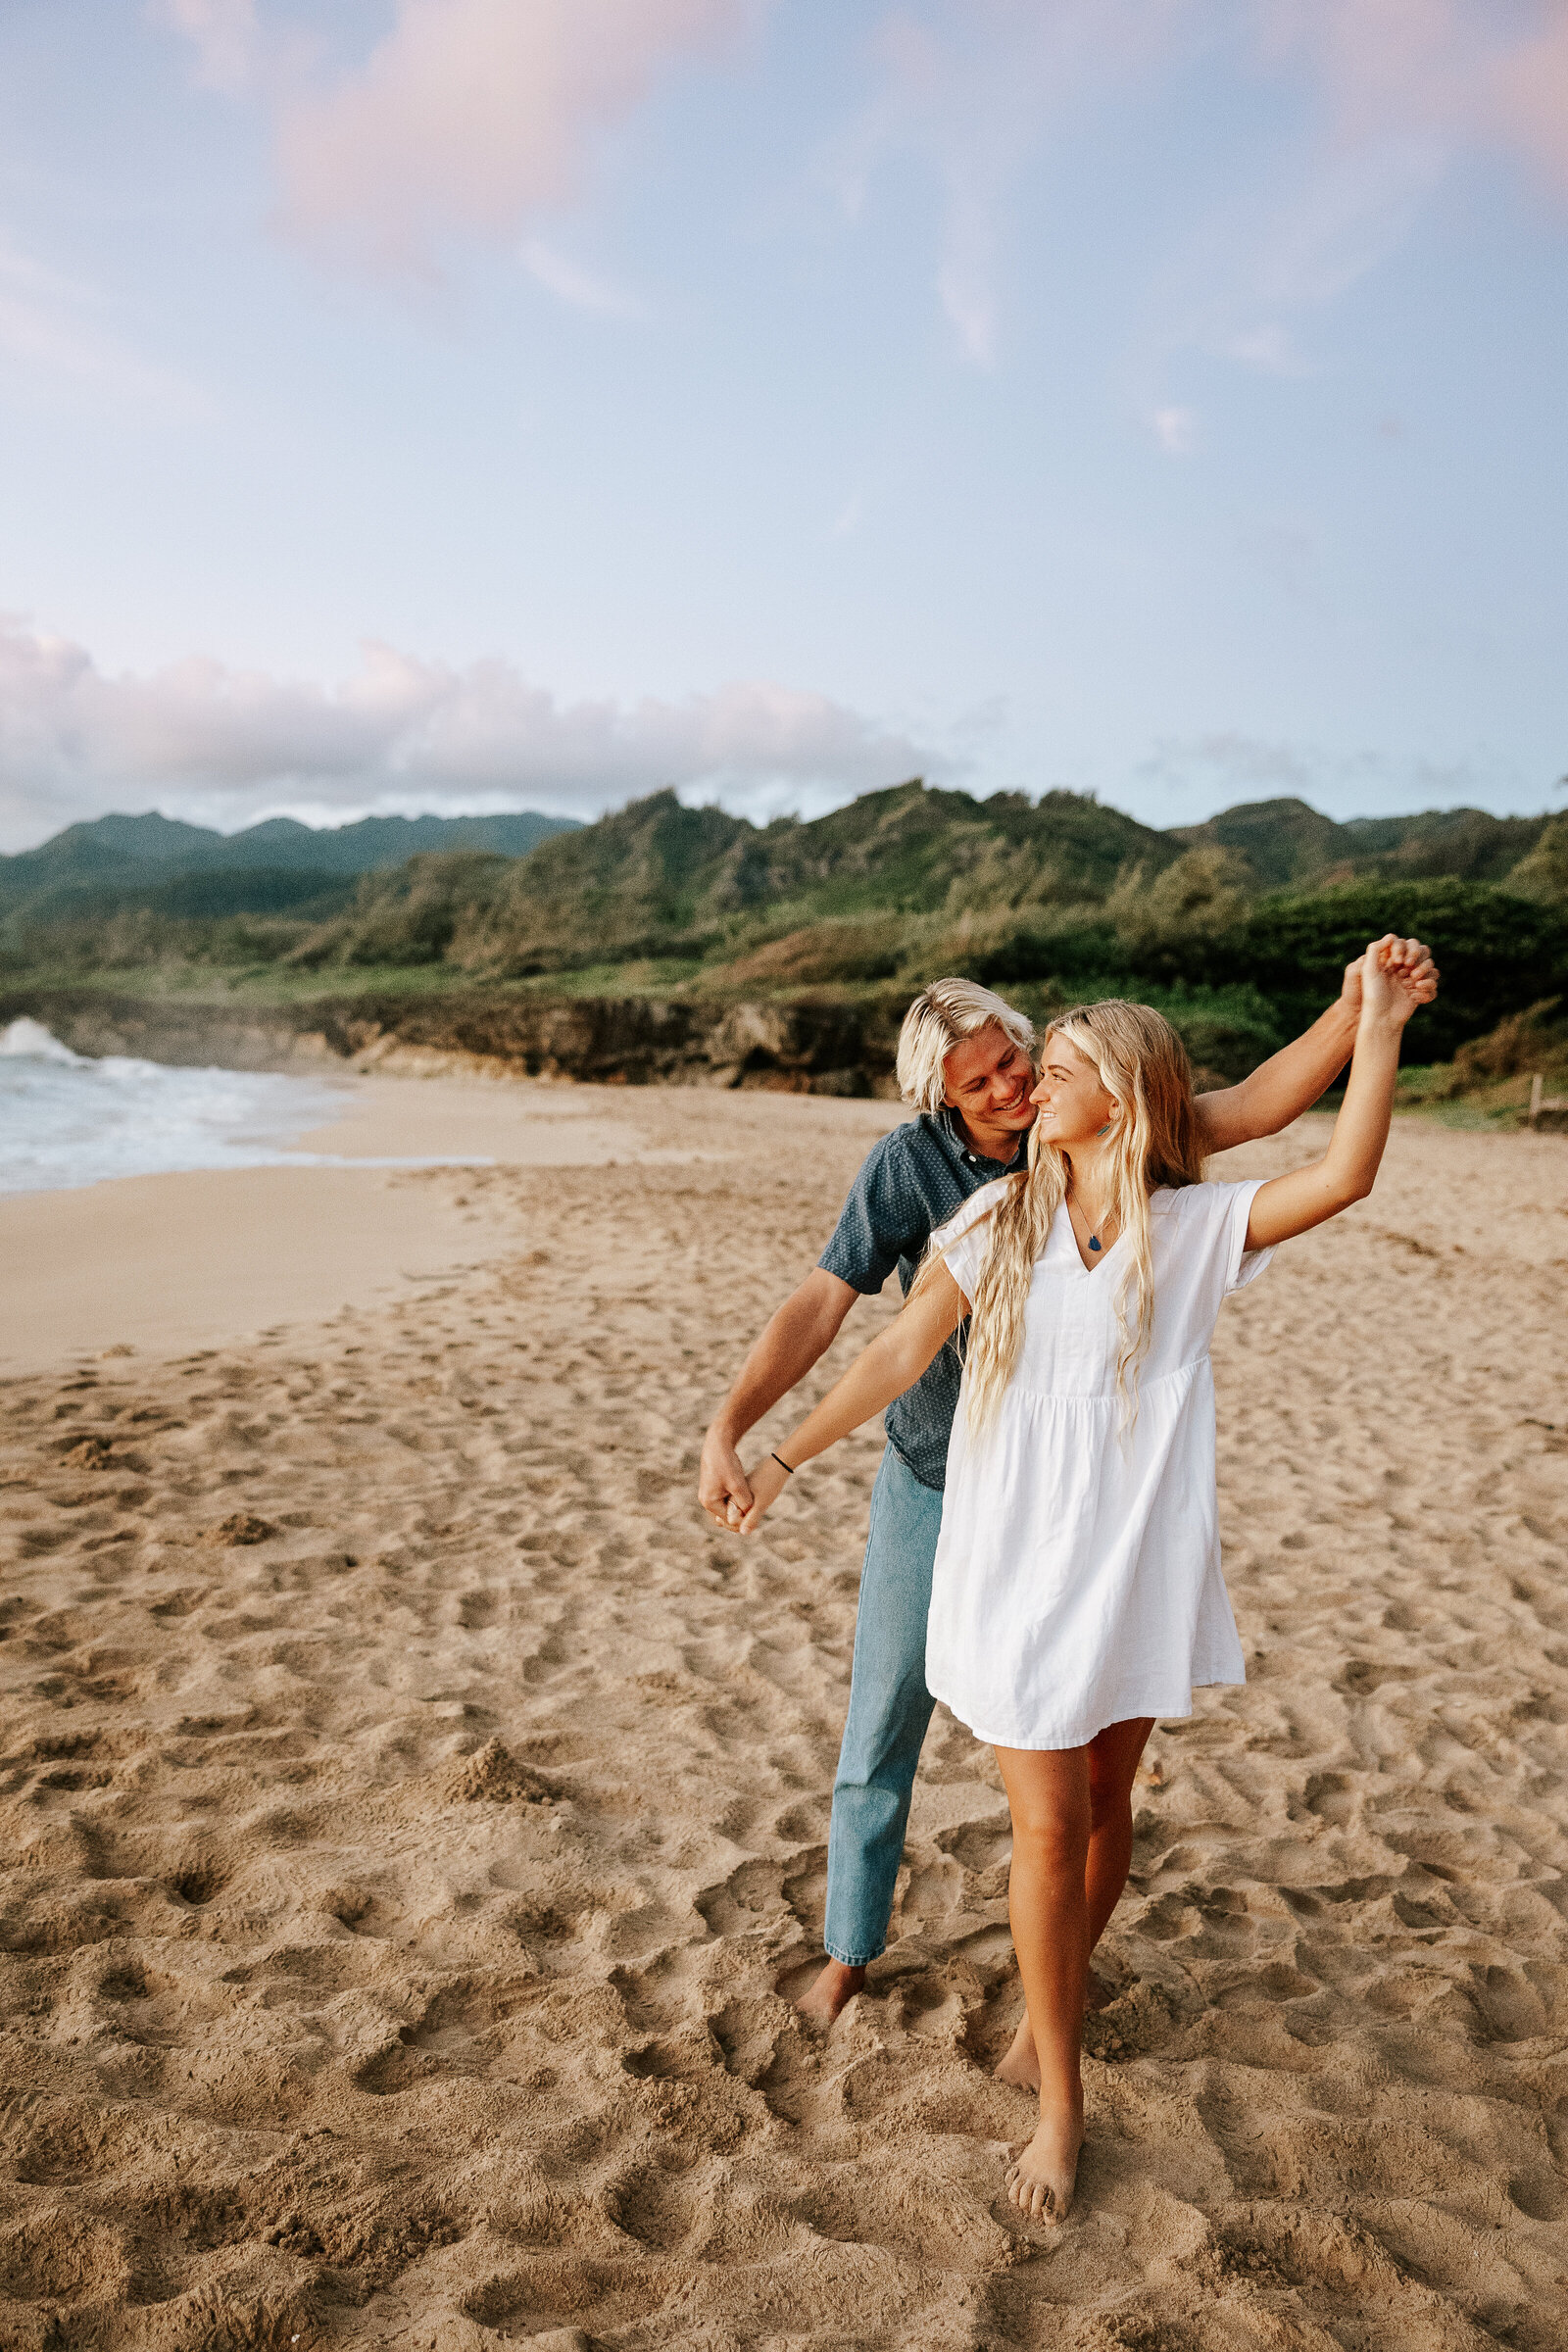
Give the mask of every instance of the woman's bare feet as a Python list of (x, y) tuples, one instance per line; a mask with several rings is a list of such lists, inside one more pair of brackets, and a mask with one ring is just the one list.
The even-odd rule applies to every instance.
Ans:
[[(1041, 2086), (1041, 2073), (1032, 2030), (1026, 2012), (1005, 2054), (995, 2070), (996, 2080), (1037, 2092)], [(1088, 1975), (1085, 2008), (1087, 2013), (1102, 2010), (1118, 1997), (1116, 1988), (1091, 1968)]]
[(831, 2025), (847, 2004), (864, 1985), (866, 1972), (864, 1966), (856, 1966), (829, 1959), (797, 2005), (801, 2014), (818, 2024)]
[(1036, 2133), (1004, 2176), (1009, 2198), (1027, 2218), (1064, 2220), (1072, 2202), (1078, 2158), (1084, 2139), (1082, 2105), (1042, 2115)]
[(996, 2080), (1037, 2092), (1041, 2086), (1041, 2071), (1031, 2026), (1025, 2014), (1005, 2054), (995, 2070)]

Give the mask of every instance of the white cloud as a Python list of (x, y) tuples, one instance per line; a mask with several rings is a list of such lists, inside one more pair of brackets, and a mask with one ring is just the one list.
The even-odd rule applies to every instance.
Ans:
[(195, 48), (197, 79), (207, 86), (225, 91), (238, 90), (248, 81), (256, 59), (260, 37), (253, 0), (149, 0), (147, 15), (152, 23), (186, 37)]
[(185, 421), (205, 412), (204, 396), (187, 379), (146, 358), (105, 321), (106, 301), (94, 288), (60, 273), (14, 243), (0, 229), (0, 373), (22, 390), (52, 401), (63, 397), (94, 406)]
[(1261, 373), (1283, 376), (1297, 376), (1309, 372), (1307, 365), (1297, 353), (1288, 330), (1275, 321), (1235, 330), (1223, 347), (1227, 357)]
[(944, 207), (933, 287), (966, 359), (984, 368), (997, 364), (1005, 220), (1015, 181), (1050, 130), (1086, 92), (1162, 52), (1179, 0), (913, 0), (884, 16), (873, 42), (882, 79), (875, 97), (838, 141), (828, 167), (848, 213), (858, 213), (870, 175), (889, 159), (911, 154), (928, 167), (943, 189)]
[[(986, 368), (998, 359), (1007, 218), (1019, 176), (1042, 142), (1089, 101), (1162, 74), (1260, 73), (1304, 83), (1318, 95), (1320, 122), (1294, 191), (1248, 197), (1246, 253), (1196, 307), (1202, 316), (1190, 338), (1269, 370), (1249, 349), (1260, 310), (1327, 301), (1396, 246), (1456, 150), (1467, 144), (1502, 148), (1568, 196), (1568, 7), (1560, 0), (1515, 0), (1492, 10), (1464, 0), (897, 0), (872, 34), (880, 87), (837, 141), (834, 172), (852, 214), (870, 175), (890, 158), (914, 155), (944, 191), (932, 287), (967, 359)], [(247, 88), (273, 114), (283, 219), (304, 241), (377, 268), (429, 272), (451, 235), (508, 239), (580, 196), (604, 137), (635, 115), (677, 62), (721, 53), (773, 9), (777, 0), (394, 0), (391, 27), (351, 66), (334, 74), (320, 64), (326, 45), (270, 0), (146, 0), (151, 19), (190, 42), (202, 81), (231, 91)], [(625, 298), (543, 247), (533, 273), (564, 300), (612, 316)]]
[(864, 500), (860, 490), (855, 490), (837, 514), (830, 526), (830, 536), (834, 538), (847, 538), (855, 535), (860, 529), (864, 513)]
[(524, 244), (519, 257), (526, 271), (538, 284), (567, 306), (595, 316), (633, 321), (646, 317), (646, 307), (637, 296), (578, 267), (537, 237), (530, 237)]
[(882, 84), (839, 147), (835, 172), (849, 212), (858, 211), (867, 179), (886, 159), (910, 154), (924, 162), (945, 192), (935, 289), (968, 359), (989, 366), (997, 356), (1002, 311), (998, 265), (1016, 183), (1039, 147), (1092, 98), (1168, 73), (1258, 72), (1306, 83), (1318, 96), (1318, 122), (1303, 159), (1284, 150), (1275, 170), (1285, 191), (1255, 190), (1232, 211), (1232, 224), (1194, 268), (1184, 337), (1269, 372), (1297, 372), (1280, 325), (1255, 323), (1259, 310), (1328, 303), (1398, 247), (1459, 147), (1502, 147), (1568, 195), (1568, 7), (1560, 0), (1516, 0), (1506, 9), (1484, 9), (1467, 0), (904, 0), (884, 17), (876, 41)]
[(1167, 406), (1154, 410), (1150, 419), (1151, 429), (1162, 449), (1171, 456), (1187, 456), (1197, 447), (1198, 423), (1196, 413), (1187, 407)]
[(508, 805), (588, 816), (666, 783), (742, 808), (842, 799), (916, 772), (950, 774), (956, 763), (827, 697), (764, 681), (740, 681), (678, 700), (562, 702), (498, 657), (457, 668), (371, 644), (356, 675), (330, 686), (238, 670), (197, 656), (151, 674), (107, 674), (80, 645), (0, 622), (0, 837), (20, 848), (79, 816), (152, 800), (169, 811), (229, 826), (283, 809), (313, 813)]
[(1328, 305), (1383, 264), (1406, 241), (1419, 214), (1440, 183), (1448, 161), (1445, 145), (1436, 135), (1385, 128), (1363, 141), (1315, 158), (1305, 180), (1260, 223), (1253, 268), (1261, 300), (1298, 308)]

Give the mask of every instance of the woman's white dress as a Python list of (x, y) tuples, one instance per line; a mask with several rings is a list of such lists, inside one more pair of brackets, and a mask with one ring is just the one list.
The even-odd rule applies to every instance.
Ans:
[[(1194, 1687), (1245, 1683), (1244, 1660), (1219, 1563), (1211, 1337), (1224, 1298), (1259, 1273), (1273, 1251), (1244, 1250), (1255, 1182), (1156, 1190), (1151, 1197), (1154, 1328), (1138, 1379), (1138, 1417), (1126, 1429), (1114, 1372), (1120, 1337), (1115, 1301), (1126, 1253), (1120, 1237), (1091, 1269), (1082, 1263), (1065, 1204), (1058, 1210), (1028, 1298), (1020, 1362), (989, 1427), (976, 1439), (968, 1429), (966, 1378), (951, 1439), (928, 1630), (927, 1687), (984, 1741), (1028, 1750), (1083, 1745), (1108, 1725), (1131, 1718), (1190, 1716)], [(1004, 1189), (988, 1185), (933, 1240), (961, 1290), (972, 1298), (990, 1245), (990, 1210)]]

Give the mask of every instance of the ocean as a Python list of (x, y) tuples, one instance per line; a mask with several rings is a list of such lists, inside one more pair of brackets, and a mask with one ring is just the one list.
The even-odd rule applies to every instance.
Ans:
[(345, 1094), (327, 1081), (275, 1074), (167, 1066), (128, 1056), (87, 1057), (71, 1051), (40, 1023), (22, 1017), (0, 1031), (0, 1194), (74, 1188), (132, 1175), (275, 1164), (346, 1164), (329, 1155), (302, 1153), (285, 1149), (291, 1139), (341, 1114)]

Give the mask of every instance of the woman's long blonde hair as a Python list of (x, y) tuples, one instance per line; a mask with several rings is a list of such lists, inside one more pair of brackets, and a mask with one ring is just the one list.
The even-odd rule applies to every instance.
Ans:
[[(1156, 1187), (1180, 1188), (1202, 1180), (1202, 1160), (1189, 1057), (1180, 1037), (1156, 1010), (1123, 999), (1077, 1006), (1050, 1024), (1041, 1060), (1059, 1038), (1095, 1066), (1116, 1108), (1110, 1144), (1112, 1198), (1119, 1237), (1128, 1243), (1114, 1299), (1122, 1337), (1117, 1356), (1117, 1387), (1128, 1422), (1136, 1415), (1136, 1372), (1151, 1341), (1153, 1305), (1149, 1195)], [(975, 1291), (966, 1349), (968, 1421), (977, 1433), (992, 1418), (1016, 1367), (1033, 1275), (1067, 1189), (1069, 1169), (1060, 1148), (1042, 1138), (1038, 1121), (1029, 1134), (1027, 1172), (1011, 1179), (991, 1215), (991, 1249)]]

